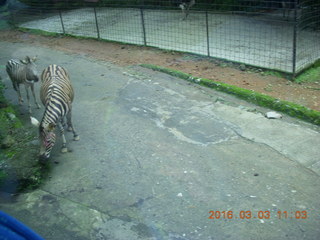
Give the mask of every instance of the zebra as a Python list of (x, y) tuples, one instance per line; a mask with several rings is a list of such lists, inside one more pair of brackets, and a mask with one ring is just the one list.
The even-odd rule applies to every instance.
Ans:
[(41, 77), (40, 99), (45, 107), (45, 110), (41, 122), (31, 116), (31, 123), (39, 128), (40, 152), (40, 160), (45, 160), (49, 158), (56, 139), (55, 132), (56, 125), (58, 125), (62, 138), (62, 145), (61, 152), (68, 152), (66, 144), (66, 139), (64, 133), (64, 119), (67, 118), (68, 131), (73, 131), (74, 140), (77, 141), (81, 139), (74, 129), (72, 122), (72, 104), (74, 97), (74, 91), (67, 70), (60, 66), (53, 64), (43, 70)]
[(186, 20), (187, 16), (188, 18), (189, 13), (189, 9), (194, 5), (195, 5), (195, 0), (173, 0), (173, 3), (178, 5), (178, 6), (182, 11), (183, 16), (182, 20)]
[(184, 16), (183, 19), (184, 20), (188, 17), (189, 13), (189, 9), (195, 4), (195, 0), (183, 0), (181, 4), (179, 6), (181, 9)]
[(281, 6), (283, 10), (283, 18), (287, 19), (288, 21), (290, 17), (290, 12), (291, 12), (295, 11), (296, 5), (297, 4), (298, 6), (299, 2), (298, 0), (281, 0), (280, 3), (281, 1)]
[(18, 96), (19, 105), (22, 105), (23, 99), (20, 92), (20, 84), (24, 84), (26, 89), (28, 104), (28, 108), (30, 115), (31, 113), (31, 107), (29, 97), (29, 93), (28, 89), (30, 86), (35, 103), (35, 104), (39, 110), (40, 106), (37, 101), (35, 96), (34, 89), (34, 83), (39, 81), (38, 73), (35, 65), (36, 57), (31, 58), (27, 56), (26, 56), (24, 60), (20, 60), (12, 59), (8, 61), (6, 66), (6, 70), (12, 82), (13, 87), (16, 92), (17, 92)]

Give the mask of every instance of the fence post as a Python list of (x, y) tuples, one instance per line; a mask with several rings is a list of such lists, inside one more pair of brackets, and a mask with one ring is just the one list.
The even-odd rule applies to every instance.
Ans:
[(293, 75), (292, 76), (292, 80), (294, 80), (296, 76), (296, 72), (297, 52), (297, 36), (298, 20), (297, 13), (298, 5), (297, 1), (299, 0), (294, 0), (294, 19), (293, 36), (293, 51), (292, 62), (293, 60), (292, 71)]
[(140, 8), (141, 17), (141, 21), (143, 33), (143, 38), (144, 46), (145, 46), (147, 45), (146, 38), (145, 22), (144, 19), (144, 13), (142, 8)]
[(63, 32), (63, 34), (65, 34), (65, 30), (63, 21), (62, 17), (61, 10), (59, 10), (59, 14), (62, 28)]
[(206, 18), (206, 27), (207, 43), (207, 54), (209, 58), (210, 56), (210, 48), (209, 33), (209, 26), (208, 17), (208, 13), (206, 10), (205, 14)]
[(98, 39), (100, 39), (100, 33), (98, 23), (96, 11), (96, 8), (94, 7), (95, 22), (96, 23), (97, 35)]

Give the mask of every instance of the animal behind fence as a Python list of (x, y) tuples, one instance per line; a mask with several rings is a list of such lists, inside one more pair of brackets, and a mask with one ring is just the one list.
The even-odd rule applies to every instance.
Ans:
[(39, 127), (40, 151), (40, 159), (44, 160), (49, 158), (56, 139), (55, 134), (55, 127), (58, 125), (62, 138), (63, 145), (62, 146), (61, 152), (67, 152), (66, 139), (64, 133), (64, 119), (66, 118), (68, 127), (68, 131), (72, 131), (76, 141), (80, 139), (73, 126), (72, 121), (72, 104), (74, 97), (74, 91), (67, 71), (63, 67), (55, 65), (51, 65), (43, 70), (41, 77), (42, 84), (40, 90), (40, 97), (45, 109), (41, 122), (31, 117), (32, 124)]
[(20, 60), (12, 59), (8, 61), (6, 66), (6, 70), (12, 82), (14, 90), (17, 91), (19, 104), (21, 105), (23, 101), (20, 90), (20, 84), (24, 84), (26, 90), (28, 105), (29, 113), (31, 113), (31, 108), (28, 88), (30, 87), (37, 108), (41, 108), (37, 101), (35, 96), (34, 89), (34, 83), (39, 81), (37, 80), (39, 80), (37, 69), (35, 64), (36, 58), (37, 57), (31, 58), (27, 56), (24, 60)]
[(194, 5), (195, 5), (195, 0), (173, 0), (173, 4), (177, 5), (182, 11), (183, 17), (182, 19), (184, 20), (188, 17), (190, 8)]
[(296, 3), (298, 6), (299, 2), (298, 0), (282, 0), (280, 1), (281, 3), (281, 7), (283, 10), (283, 17), (287, 19), (291, 18), (290, 17), (290, 13), (293, 12), (296, 7)]

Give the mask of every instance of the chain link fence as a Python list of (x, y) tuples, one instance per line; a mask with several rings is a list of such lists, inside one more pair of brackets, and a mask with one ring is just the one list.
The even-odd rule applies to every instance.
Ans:
[(115, 1), (105, 0), (71, 0), (67, 1), (51, 0), (38, 1), (32, 0), (23, 0), (19, 10), (11, 11), (11, 22), (20, 27), (70, 35), (103, 39), (112, 41), (156, 47), (163, 49), (193, 53), (263, 68), (277, 70), (288, 73), (294, 76), (320, 59), (320, 0), (286, 0), (282, 1), (260, 0), (195, 0), (195, 4), (191, 6), (188, 16), (181, 9), (182, 0), (119, 0)]

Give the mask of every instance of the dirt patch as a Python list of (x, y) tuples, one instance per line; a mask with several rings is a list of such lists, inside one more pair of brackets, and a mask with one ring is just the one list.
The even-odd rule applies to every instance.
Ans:
[(147, 47), (136, 46), (86, 39), (78, 39), (70, 37), (54, 37), (42, 36), (16, 31), (2, 31), (0, 34), (2, 40), (13, 42), (22, 42), (45, 46), (66, 52), (84, 54), (97, 59), (106, 61), (123, 66), (147, 63), (161, 66), (181, 71), (192, 75), (196, 77), (206, 78), (263, 93), (279, 99), (296, 103), (315, 110), (320, 111), (320, 77), (318, 82), (312, 83), (294, 83), (282, 77), (269, 75), (262, 70), (254, 70), (241, 66), (240, 67), (212, 59), (187, 54), (161, 50)]

